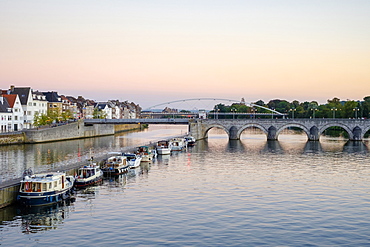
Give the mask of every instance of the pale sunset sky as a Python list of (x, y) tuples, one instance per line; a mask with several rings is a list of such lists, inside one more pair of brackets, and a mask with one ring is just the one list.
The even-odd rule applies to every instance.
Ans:
[(361, 100), (370, 94), (370, 0), (197, 0), (105, 0), (0, 0), (0, 89), (7, 89), (12, 85), (29, 87), (42, 91), (56, 91), (60, 94), (75, 96), (81, 95), (86, 98), (102, 101), (113, 99), (132, 101), (146, 107), (172, 100), (204, 97), (238, 99), (244, 98), (248, 103), (261, 99), (267, 102), (272, 99), (326, 102), (334, 97), (344, 100)]

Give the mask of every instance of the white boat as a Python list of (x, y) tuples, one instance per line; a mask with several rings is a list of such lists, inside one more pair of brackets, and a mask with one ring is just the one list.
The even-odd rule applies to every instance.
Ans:
[(130, 153), (124, 153), (123, 155), (126, 157), (127, 161), (128, 165), (129, 163), (130, 168), (135, 168), (139, 167), (142, 159), (143, 158), (139, 155)]
[[(128, 171), (130, 167), (129, 163), (127, 162), (127, 158), (121, 154), (117, 155), (114, 155), (109, 157), (103, 165), (101, 169), (103, 171), (104, 175), (119, 175), (124, 173)], [(114, 153), (109, 153), (112, 154)]]
[(170, 140), (171, 146), (170, 144), (171, 148), (171, 151), (181, 151), (185, 149), (186, 147), (186, 142), (184, 138), (174, 138)]
[(43, 173), (30, 175), (26, 175), (21, 182), (19, 193), (17, 197), (18, 202), (23, 205), (28, 206), (38, 206), (56, 203), (66, 199), (70, 198), (73, 192), (73, 188), (75, 180), (73, 176), (68, 176), (63, 172), (51, 172), (47, 173)]
[(91, 161), (89, 165), (86, 165), (80, 168), (79, 169), (75, 179), (75, 187), (82, 188), (80, 187), (85, 187), (91, 185), (101, 182), (103, 178), (103, 172), (97, 164)]
[(169, 141), (165, 140), (160, 140), (162, 141), (158, 141), (156, 146), (157, 154), (162, 155), (166, 155), (171, 153), (171, 149)]
[(142, 158), (141, 162), (151, 162), (157, 155), (157, 154), (156, 150), (151, 148), (148, 146), (139, 146), (136, 151), (136, 154), (140, 155)]
[(185, 136), (184, 139), (186, 140), (187, 146), (194, 146), (196, 142), (196, 139), (192, 136)]

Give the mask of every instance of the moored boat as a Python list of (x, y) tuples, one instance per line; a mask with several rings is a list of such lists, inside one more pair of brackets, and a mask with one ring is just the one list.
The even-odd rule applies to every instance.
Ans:
[(196, 139), (192, 136), (185, 136), (184, 139), (186, 140), (187, 146), (194, 146), (196, 142)]
[(68, 176), (63, 172), (52, 172), (48, 173), (43, 173), (30, 175), (26, 175), (21, 182), (19, 193), (17, 197), (18, 202), (23, 205), (28, 206), (38, 206), (56, 203), (66, 199), (70, 198), (73, 193), (73, 188), (75, 180), (73, 176)]
[(122, 154), (126, 157), (127, 161), (128, 165), (129, 163), (130, 168), (135, 168), (139, 167), (142, 159), (143, 158), (139, 155), (137, 154), (127, 153)]
[(169, 154), (171, 153), (171, 149), (169, 141), (165, 140), (160, 140), (162, 141), (158, 141), (156, 147), (157, 153), (160, 155), (164, 155)]
[(80, 168), (79, 169), (77, 175), (75, 179), (75, 187), (82, 188), (80, 187), (85, 187), (91, 185), (101, 182), (103, 178), (103, 172), (97, 164), (92, 162), (88, 165), (86, 165)]
[(118, 175), (122, 174), (126, 172), (130, 169), (130, 165), (129, 165), (125, 156), (121, 155), (114, 155), (110, 157), (109, 157), (103, 165), (101, 169), (102, 170), (104, 175)]
[(141, 146), (137, 148), (136, 153), (142, 157), (141, 162), (150, 162), (155, 158), (157, 154), (155, 149), (152, 149), (148, 146)]
[(170, 140), (171, 146), (170, 144), (171, 148), (171, 151), (181, 151), (185, 149), (186, 147), (186, 142), (184, 138), (174, 138)]

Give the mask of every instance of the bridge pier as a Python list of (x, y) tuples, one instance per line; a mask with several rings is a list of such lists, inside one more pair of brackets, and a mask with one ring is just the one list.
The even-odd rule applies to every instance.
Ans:
[(238, 135), (238, 128), (236, 126), (232, 126), (229, 130), (229, 140), (238, 140), (241, 138)]
[(314, 126), (310, 128), (310, 132), (308, 136), (308, 140), (311, 141), (319, 141), (320, 136), (319, 131), (319, 129), (315, 126)]
[(276, 140), (278, 139), (277, 135), (277, 131), (276, 127), (272, 126), (271, 125), (268, 129), (267, 140)]
[(362, 140), (362, 131), (360, 127), (356, 126), (353, 130), (352, 132), (353, 136), (352, 140), (354, 141), (358, 141)]

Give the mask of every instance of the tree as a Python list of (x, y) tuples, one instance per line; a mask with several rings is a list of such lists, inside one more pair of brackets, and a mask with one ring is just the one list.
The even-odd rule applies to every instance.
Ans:
[(96, 108), (94, 108), (93, 117), (95, 119), (105, 119), (107, 116), (107, 114), (100, 109)]
[(62, 121), (66, 121), (73, 118), (72, 113), (70, 110), (67, 110), (61, 114), (61, 117)]

